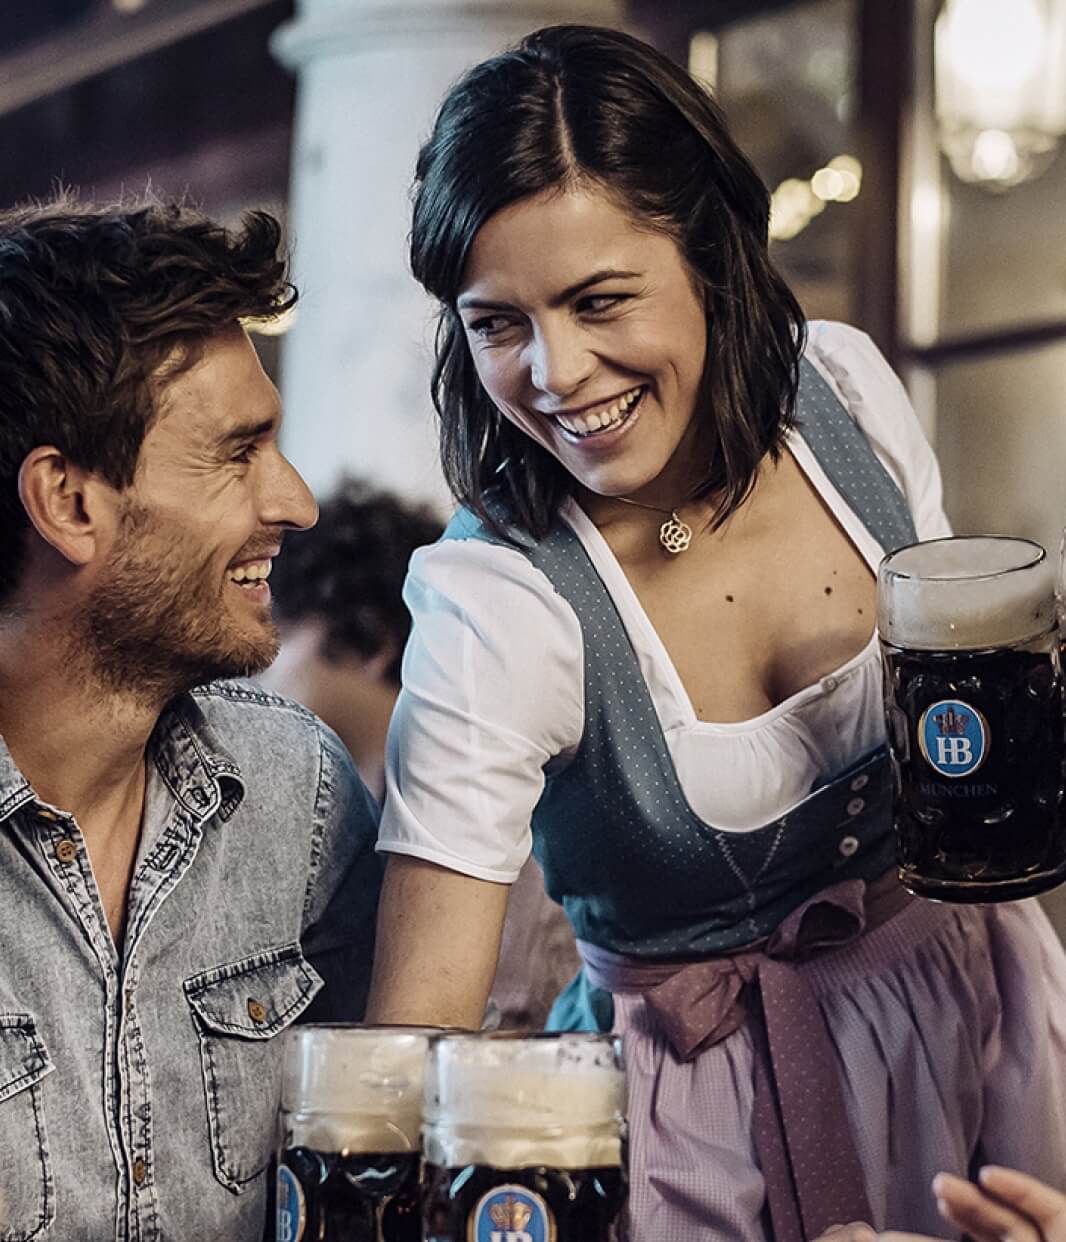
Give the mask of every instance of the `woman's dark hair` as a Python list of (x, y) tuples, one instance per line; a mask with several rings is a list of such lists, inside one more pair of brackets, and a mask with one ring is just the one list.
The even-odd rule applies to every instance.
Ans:
[(769, 194), (753, 167), (732, 141), (718, 106), (690, 76), (657, 50), (617, 30), (558, 25), (532, 33), (513, 49), (473, 68), (448, 93), (417, 163), (410, 261), (415, 277), (441, 304), (432, 392), (440, 423), (442, 466), (454, 496), (500, 533), (503, 526), (486, 505), (487, 489), (502, 484), (513, 525), (539, 539), (551, 526), (572, 479), (553, 456), (500, 416), (479, 383), (456, 307), (470, 248), (480, 227), (501, 208), (547, 190), (584, 184), (600, 187), (622, 208), (675, 239), (704, 296), (709, 339), (702, 398), (714, 448), (698, 495), (714, 495), (714, 525), (720, 524), (748, 496), (765, 453), (776, 455), (793, 414), (805, 331), (802, 310), (768, 258)]
[(0, 605), (7, 601), (17, 584), (29, 521), (18, 496), (18, 473), (27, 454), (39, 445), (54, 445), (79, 466), (97, 472), (116, 489), (132, 483), (142, 441), (155, 415), (159, 385), (195, 363), (206, 340), (248, 318), (271, 319), (296, 302), (296, 291), (287, 279), (278, 221), (263, 211), (248, 212), (239, 230), (230, 231), (184, 205), (144, 200), (101, 209), (61, 194), (50, 202), (0, 212), (0, 531)]

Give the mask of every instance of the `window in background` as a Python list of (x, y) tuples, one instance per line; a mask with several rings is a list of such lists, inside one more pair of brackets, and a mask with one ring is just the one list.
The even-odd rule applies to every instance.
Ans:
[(913, 109), (905, 155), (907, 238), (901, 270), (904, 279), (903, 324), (910, 388), (933, 435), (941, 463), (947, 513), (958, 533), (1001, 533), (1032, 537), (1056, 554), (1066, 511), (1066, 223), (1061, 207), (1066, 190), (1066, 155), (1061, 151), (1038, 179), (997, 192), (959, 180), (936, 145), (932, 41), (939, 0), (915, 0)]
[(948, 513), (959, 533), (1004, 533), (1034, 538), (1055, 555), (1066, 516), (1066, 348), (1066, 339), (1059, 343), (1038, 348), (950, 359), (936, 368), (937, 448), (945, 483)]
[(740, 147), (749, 154), (773, 194), (771, 229), (773, 255), (809, 317), (855, 321), (857, 313), (852, 265), (855, 244), (856, 200), (861, 191), (862, 168), (856, 156), (855, 118), (858, 95), (858, 0), (813, 0), (752, 19), (735, 21), (714, 32), (698, 32), (690, 43), (690, 69), (713, 86)]
[(944, 238), (944, 279), (940, 326), (942, 335), (953, 337), (1056, 319), (1066, 322), (1066, 225), (1063, 208), (1066, 198), (1066, 154), (1060, 149), (1048, 170), (1038, 179), (999, 193), (963, 183), (944, 166), (944, 185), (947, 201), (947, 227)]

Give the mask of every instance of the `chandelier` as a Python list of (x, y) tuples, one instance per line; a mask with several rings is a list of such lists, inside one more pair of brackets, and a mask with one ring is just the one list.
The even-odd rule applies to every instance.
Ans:
[(945, 0), (935, 26), (935, 99), (940, 143), (955, 173), (963, 180), (1001, 191), (1040, 175), (1052, 161), (1060, 138), (1066, 131), (1066, 0)]

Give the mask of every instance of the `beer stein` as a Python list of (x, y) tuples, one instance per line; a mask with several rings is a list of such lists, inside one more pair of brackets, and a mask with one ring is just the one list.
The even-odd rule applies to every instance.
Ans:
[(425, 1238), (430, 1242), (601, 1242), (614, 1237), (614, 1222), (624, 1202), (626, 1186), (623, 1156), (624, 1077), (619, 1039), (603, 1034), (522, 1035), (500, 1034), (442, 1035), (431, 1044), (426, 1071), (423, 1141), (425, 1160)]
[(420, 1175), (421, 1171), (420, 1136), (424, 1066), (429, 1034), (421, 1028), (306, 1025), (287, 1032), (284, 1059), (276, 1197), (276, 1242), (421, 1242)]
[(940, 539), (904, 547), (884, 558), (878, 571), (878, 627), (881, 641), (889, 748), (895, 780), (894, 816), (901, 882), (916, 895), (955, 902), (985, 902), (1015, 899), (1045, 891), (1066, 879), (1066, 834), (1063, 823), (1063, 695), (1053, 570), (1041, 545), (1021, 538), (985, 536)]

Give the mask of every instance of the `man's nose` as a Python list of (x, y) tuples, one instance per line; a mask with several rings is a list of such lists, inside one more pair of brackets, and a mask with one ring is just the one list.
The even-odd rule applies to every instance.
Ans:
[(539, 328), (534, 332), (529, 345), (529, 364), (532, 383), (538, 390), (557, 396), (567, 396), (577, 391), (594, 369), (595, 359), (582, 332), (571, 325), (560, 325), (547, 328)]
[(316, 524), (319, 514), (318, 505), (306, 483), (293, 465), (279, 452), (277, 456), (276, 470), (267, 489), (264, 506), (264, 520), (270, 524), (295, 529), (308, 529)]

